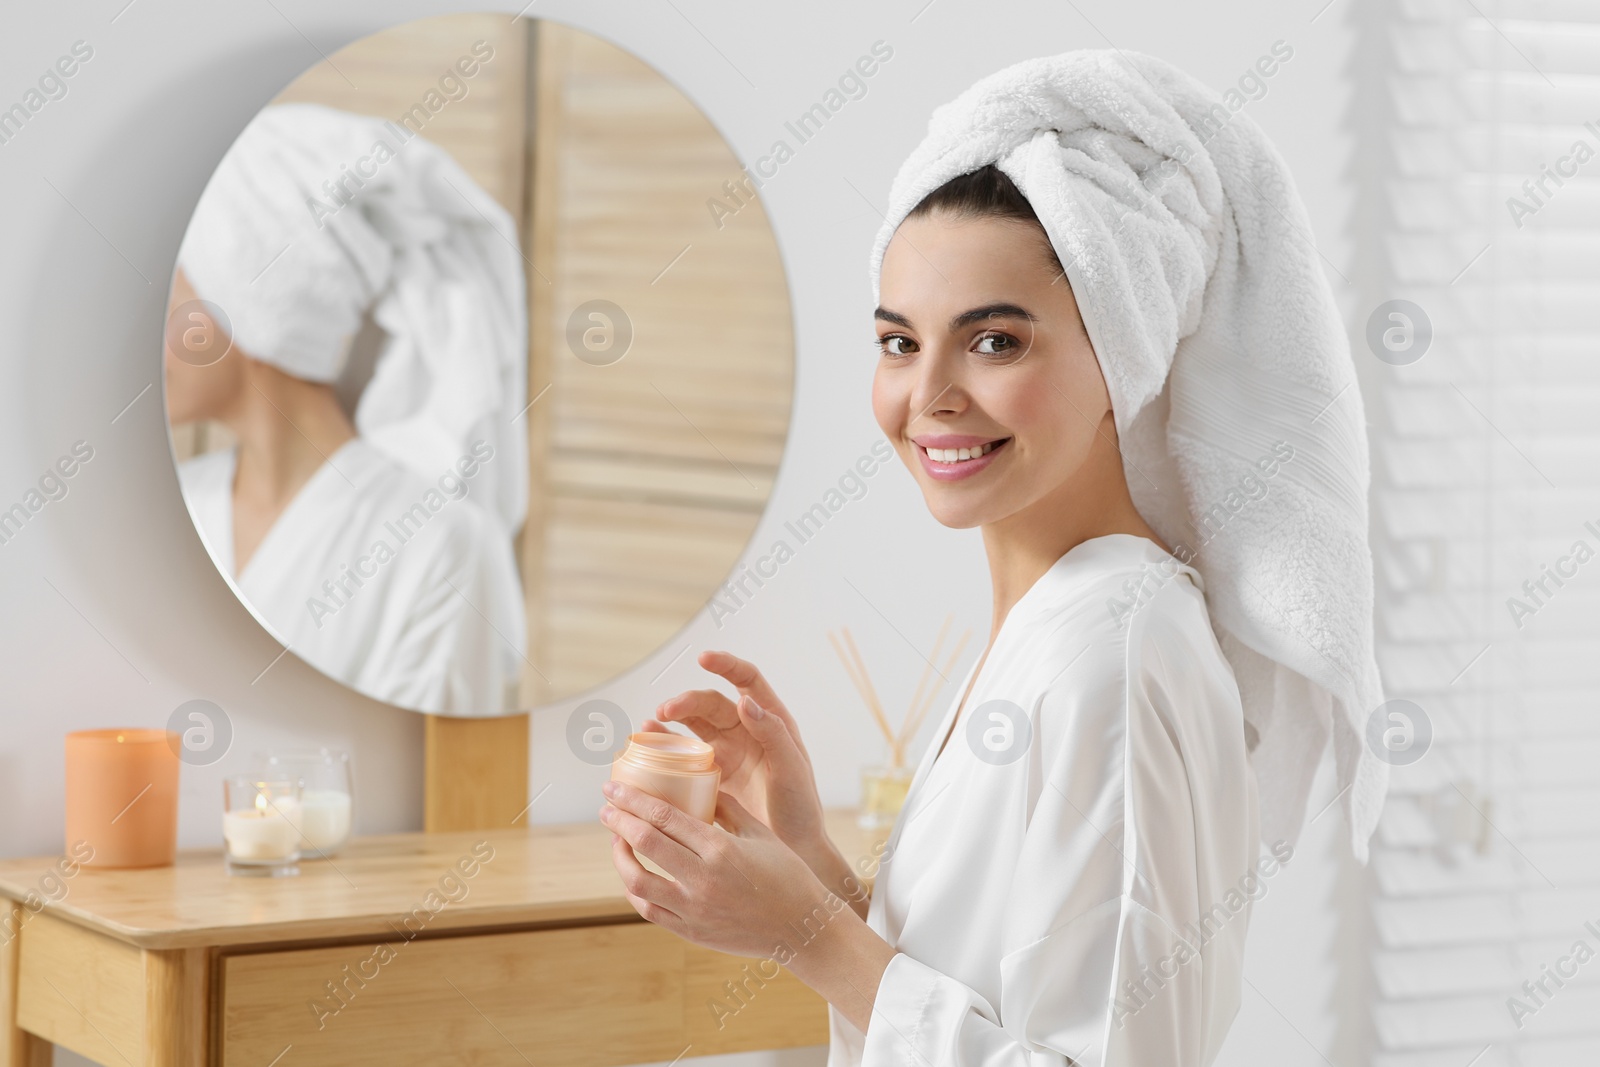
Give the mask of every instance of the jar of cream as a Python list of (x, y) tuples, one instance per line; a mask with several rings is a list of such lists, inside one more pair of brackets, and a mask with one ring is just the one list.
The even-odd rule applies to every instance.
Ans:
[(713, 823), (721, 771), (714, 763), (712, 746), (696, 738), (672, 732), (638, 732), (630, 735), (629, 743), (613, 762), (611, 777), (664, 800), (703, 822)]

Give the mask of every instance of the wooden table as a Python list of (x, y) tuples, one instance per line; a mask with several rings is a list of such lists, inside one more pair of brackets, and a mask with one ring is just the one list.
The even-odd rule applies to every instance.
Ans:
[[(173, 867), (131, 871), (79, 870), (63, 879), (59, 857), (0, 861), (0, 1067), (48, 1066), (51, 1042), (115, 1067), (296, 1067), (368, 1064), (537, 1064), (541, 1067), (601, 1067), (745, 1050), (804, 1046), (827, 1042), (825, 1002), (775, 964), (705, 951), (639, 919), (626, 900), (610, 857), (610, 833), (597, 823), (524, 829), (358, 838), (332, 860), (301, 863), (299, 877), (266, 879), (227, 876), (220, 850), (183, 851)], [(868, 876), (880, 836), (857, 829), (852, 811), (829, 812), (830, 831), (844, 855)]]

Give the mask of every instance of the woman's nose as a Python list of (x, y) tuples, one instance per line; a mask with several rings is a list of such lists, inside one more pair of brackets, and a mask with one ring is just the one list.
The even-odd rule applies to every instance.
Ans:
[(922, 360), (918, 369), (918, 376), (912, 391), (912, 409), (915, 416), (958, 412), (965, 407), (967, 400), (965, 391), (948, 361), (937, 356)]

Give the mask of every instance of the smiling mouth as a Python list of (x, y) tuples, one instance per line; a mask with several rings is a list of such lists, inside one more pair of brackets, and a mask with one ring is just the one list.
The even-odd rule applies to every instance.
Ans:
[(935, 462), (947, 464), (954, 464), (979, 458), (1006, 444), (1011, 438), (1007, 437), (995, 440), (973, 448), (951, 449), (934, 449), (917, 445), (929, 459)]

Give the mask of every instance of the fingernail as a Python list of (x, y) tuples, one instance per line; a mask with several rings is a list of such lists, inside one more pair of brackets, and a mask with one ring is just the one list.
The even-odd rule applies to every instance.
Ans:
[(747, 701), (750, 712), (750, 717), (758, 720), (762, 718), (766, 715), (766, 711), (752, 699), (747, 696), (743, 699)]
[(603, 783), (601, 788), (604, 795), (610, 797), (614, 797), (618, 791), (618, 784), (613, 780), (608, 780)]

